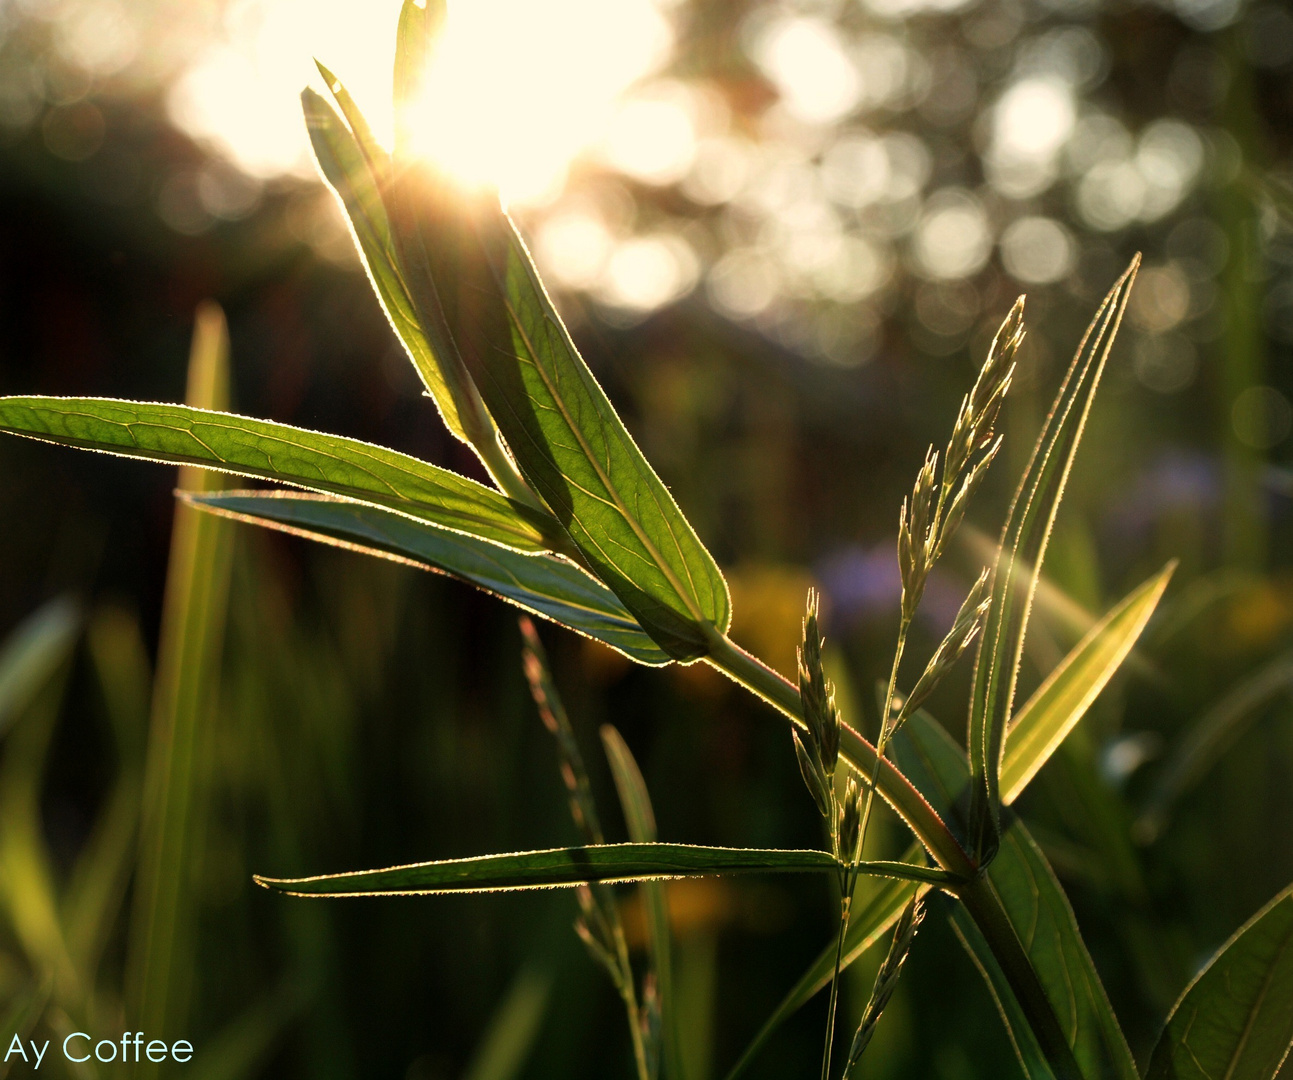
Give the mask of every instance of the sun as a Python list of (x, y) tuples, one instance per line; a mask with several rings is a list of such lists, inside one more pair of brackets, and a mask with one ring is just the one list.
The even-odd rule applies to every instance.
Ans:
[[(405, 117), (414, 149), (469, 184), (491, 183), (511, 202), (540, 202), (557, 193), (573, 160), (599, 141), (627, 90), (666, 62), (674, 40), (666, 0), (450, 0), (446, 28), (432, 56), (420, 95)], [(308, 147), (296, 95), (307, 81), (322, 89), (311, 60), (315, 55), (343, 80), (365, 112), (379, 137), (388, 142), (394, 128), (390, 92), (398, 0), (250, 0), (230, 7), (222, 39), (203, 52), (177, 84), (171, 98), (171, 113), (189, 132), (213, 142), (245, 170), (263, 177), (308, 169)]]

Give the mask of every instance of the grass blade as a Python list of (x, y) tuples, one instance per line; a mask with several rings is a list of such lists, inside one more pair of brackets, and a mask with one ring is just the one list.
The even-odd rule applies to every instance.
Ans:
[(75, 862), (62, 905), (69, 950), (86, 978), (92, 981), (124, 901), (135, 856), (142, 783), (144, 751), (152, 677), (148, 655), (137, 620), (121, 610), (109, 608), (95, 612), (86, 631), (90, 657), (106, 703), (113, 733), (119, 770), (90, 835)]
[[(217, 696), (231, 566), (232, 540), (230, 524), (176, 503), (151, 711), (140, 828), (139, 858), (126, 963), (126, 1013), (141, 1030), (177, 1030), (186, 1020), (192, 964), (193, 872), (205, 784), (206, 755), (201, 750)], [(214, 304), (199, 308), (194, 334), (187, 397), (194, 406), (207, 409), (224, 407), (228, 400), (228, 339), (223, 314)], [(220, 484), (219, 474), (190, 466), (179, 471), (180, 489), (208, 491)], [(156, 1075), (154, 1064), (139, 1065), (137, 1076)]]
[[(664, 843), (643, 844), (629, 843), (558, 848), (406, 865), (375, 870), (293, 879), (255, 878), (263, 886), (293, 895), (349, 896), (488, 892), (567, 887), (596, 883), (626, 883), (687, 877), (759, 873), (837, 872), (838, 866), (832, 855), (825, 851), (711, 847)], [(885, 877), (915, 878), (926, 883), (947, 884), (951, 876), (939, 871), (895, 862), (860, 863), (861, 873)]]
[[(660, 1011), (663, 1049), (664, 1075), (673, 1080), (682, 1080), (683, 1074), (677, 1029), (673, 988), (672, 944), (665, 887), (662, 882), (647, 882), (641, 887), (645, 904), (648, 948)], [(610, 725), (604, 725), (600, 732), (623, 812), (630, 840), (636, 843), (655, 843), (658, 838), (655, 816), (645, 781), (634, 757), (618, 730)]]
[(1150, 843), (1160, 835), (1177, 800), (1214, 765), (1226, 748), (1269, 701), (1293, 685), (1293, 652), (1285, 652), (1241, 680), (1192, 723), (1184, 735), (1175, 745), (1159, 772), (1142, 811), (1133, 828), (1133, 834), (1138, 842)]
[[(915, 883), (896, 879), (877, 883), (877, 888), (851, 918), (840, 966), (841, 972), (886, 937), (912, 898), (923, 887)], [(726, 1080), (733, 1080), (742, 1075), (786, 1019), (828, 986), (834, 973), (836, 948), (833, 941), (821, 953), (765, 1022), (727, 1075)], [(922, 857), (923, 848), (915, 843), (903, 856), (903, 861), (914, 862)]]
[(545, 554), (527, 555), (479, 539), (429, 525), (383, 509), (306, 493), (238, 491), (186, 496), (188, 502), (204, 510), (312, 540), (448, 574), (509, 601), (522, 608), (609, 645), (641, 664), (656, 665), (668, 664), (671, 660), (643, 631), (615, 595), (593, 577), (565, 559)]
[(12, 631), (0, 651), (0, 736), (11, 722), (26, 709), (66, 662), (81, 627), (80, 613), (71, 599), (64, 597), (48, 602)]
[(50, 974), (54, 1001), (67, 1012), (81, 1008), (87, 989), (69, 952), (57, 906), (54, 863), (48, 844), (41, 812), (41, 796), (50, 746), (68, 674), (79, 618), (67, 600), (56, 600), (46, 605), (16, 630), (4, 652), (7, 670), (23, 675), (8, 682), (8, 707), (12, 720), (0, 766), (0, 902), (5, 910), (9, 931), (25, 955), (30, 968)]
[[(12, 997), (4, 1014), (0, 1015), (0, 1030), (13, 1034), (21, 1040), (25, 1038), (43, 1014), (51, 993), (51, 984), (48, 976), (34, 980)], [(0, 1080), (9, 1075), (10, 1065), (7, 1061), (0, 1060)]]
[(1293, 886), (1277, 896), (1234, 935), (1188, 987), (1172, 1011), (1152, 1055), (1145, 1080), (1207, 1080), (1219, 1076), (1231, 1080), (1273, 1080), (1293, 1045)]
[(531, 966), (521, 970), (493, 1016), (465, 1074), (465, 1080), (514, 1080), (522, 1071), (531, 1053), (546, 1013), (551, 991), (551, 977), (547, 972)]
[[(1141, 260), (1137, 255), (1103, 301), (1087, 331), (1066, 374), (1014, 498), (1003, 531), (993, 579), (993, 599), (981, 639), (975, 667), (967, 741), (973, 780), (969, 821), (973, 854), (983, 862), (992, 859), (1000, 833), (1000, 772), (1006, 734), (1029, 616), (1050, 533), (1100, 380), (1117, 332)], [(1017, 561), (1033, 565), (1033, 573), (1023, 588), (1012, 571)]]
[(1130, 653), (1157, 607), (1176, 566), (1174, 562), (1139, 586), (1102, 618), (1061, 662), (1014, 717), (1008, 730), (1000, 783), (1003, 803), (1013, 802), (1076, 725)]
[(86, 398), (0, 397), (0, 431), (117, 455), (187, 465), (270, 480), (367, 502), (522, 551), (541, 551), (553, 546), (545, 534), (551, 524), (543, 516), (474, 481), (392, 450), (347, 438), (191, 406)]

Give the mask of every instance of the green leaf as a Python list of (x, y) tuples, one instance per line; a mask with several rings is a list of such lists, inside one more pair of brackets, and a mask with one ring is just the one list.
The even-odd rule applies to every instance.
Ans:
[[(731, 619), (726, 581), (666, 488), (648, 464), (575, 347), (513, 225), (492, 196), (471, 198), (425, 172), (410, 168), (400, 176), (395, 227), (403, 252), (417, 236), (428, 259), (425, 269), (464, 362), (526, 480), (559, 519), (592, 571), (614, 591), (658, 644), (675, 659), (690, 661), (708, 654), (715, 631), (725, 631)], [(406, 257), (412, 289), (419, 277)]]
[(1177, 564), (1173, 561), (1157, 574), (1141, 584), (1100, 620), (1059, 664), (1015, 716), (1008, 731), (1000, 784), (1004, 804), (1013, 802), (1077, 724), (1134, 647), (1162, 596)]
[[(642, 888), (647, 916), (648, 951), (655, 975), (657, 997), (660, 1007), (665, 1069), (663, 1075), (674, 1080), (683, 1080), (674, 1008), (672, 969), (672, 949), (666, 891), (663, 882), (644, 882)], [(610, 725), (603, 725), (600, 732), (623, 812), (630, 840), (636, 843), (655, 843), (658, 837), (655, 817), (646, 783), (634, 757), (618, 730)]]
[[(51, 979), (46, 975), (32, 981), (12, 997), (5, 1012), (0, 1015), (0, 1030), (18, 1036), (20, 1040), (26, 1037), (43, 1014), (49, 999), (52, 987)], [(0, 1059), (0, 1080), (9, 1075), (11, 1064)]]
[[(981, 879), (960, 893), (1004, 973), (1004, 986), (1015, 997), (1003, 1011), (1004, 1018), (1027, 1016), (1032, 1035), (1011, 1032), (1016, 1046), (1025, 1046), (1030, 1036), (1047, 1051), (1047, 1058), (1056, 1077), (1079, 1075), (1089, 1080), (1135, 1080), (1139, 1075), (1061, 886), (1021, 820), (1007, 810), (999, 852)], [(964, 791), (971, 782), (962, 750), (928, 714), (918, 710), (894, 739), (911, 739), (944, 792)], [(963, 794), (952, 799), (948, 811), (965, 800)], [(994, 995), (1003, 990), (989, 979)]]
[(70, 598), (60, 597), (47, 603), (13, 630), (0, 649), (0, 735), (4, 732), (12, 721), (26, 708), (64, 665), (74, 645), (81, 626), (81, 616), (76, 604)]
[(305, 493), (236, 491), (211, 495), (184, 496), (191, 504), (208, 511), (320, 542), (452, 575), (534, 613), (606, 644), (644, 665), (665, 665), (671, 659), (646, 635), (611, 591), (566, 559), (546, 554), (526, 555), (476, 538), (445, 530), (376, 507)]
[(481, 484), (396, 451), (351, 439), (189, 406), (88, 398), (0, 397), (0, 431), (118, 455), (206, 468), (276, 481), (384, 506), (411, 517), (523, 551), (547, 550), (544, 518)]
[(105, 608), (95, 612), (87, 628), (88, 649), (107, 709), (114, 737), (118, 772), (71, 871), (61, 908), (70, 953), (91, 982), (110, 938), (127, 892), (135, 858), (149, 703), (152, 683), (149, 656), (136, 618), (120, 609)]
[(549, 973), (534, 966), (527, 966), (519, 972), (507, 994), (496, 1010), (465, 1074), (465, 1080), (511, 1080), (520, 1075), (532, 1051), (548, 1006), (552, 980)]
[(397, 28), (393, 83), (393, 100), (398, 115), (418, 96), (434, 43), (445, 23), (447, 12), (444, 0), (403, 0)]
[[(757, 873), (837, 872), (838, 865), (831, 853), (813, 850), (777, 850), (713, 847), (663, 843), (628, 843), (561, 848), (422, 863), (368, 871), (293, 879), (255, 878), (263, 886), (294, 895), (350, 896), (484, 892), (567, 887), (593, 883), (624, 883), (689, 877)], [(862, 873), (886, 877), (913, 877), (926, 882), (945, 883), (950, 876), (939, 871), (895, 862), (865, 862), (859, 865)]]
[(1188, 987), (1172, 1011), (1152, 1055), (1145, 1080), (1273, 1080), (1293, 1045), (1293, 886), (1279, 894), (1233, 936)]
[[(1050, 535), (1082, 435), (1140, 263), (1138, 254), (1101, 304), (1070, 365), (1017, 490), (1003, 529), (993, 580), (993, 597), (981, 639), (975, 666), (967, 741), (973, 780), (969, 821), (972, 852), (981, 862), (992, 859), (1000, 834), (1000, 773), (1006, 733), (1032, 603)], [(1033, 572), (1024, 588), (1013, 571), (1017, 562), (1033, 565)]]
[[(923, 888), (915, 882), (894, 879), (879, 882), (864, 904), (858, 906), (851, 918), (841, 959), (841, 972), (886, 937), (916, 891)], [(726, 1080), (736, 1080), (759, 1054), (782, 1023), (818, 993), (829, 985), (834, 973), (836, 953), (835, 942), (830, 942), (765, 1022), (728, 1074)], [(916, 864), (923, 856), (923, 849), (917, 842), (904, 855), (902, 861)]]
[[(456, 403), (430, 343), (419, 321), (398, 263), (387, 214), (370, 161), (360, 138), (350, 130), (359, 121), (358, 113), (349, 116), (350, 129), (321, 96), (307, 87), (300, 96), (309, 136), (320, 171), (341, 202), (371, 284), (390, 323), (450, 432), (464, 442), (470, 442)], [(320, 67), (334, 93), (343, 103), (350, 100), (341, 83), (325, 68)]]
[(1159, 771), (1132, 833), (1139, 842), (1150, 843), (1160, 835), (1177, 800), (1215, 764), (1225, 750), (1270, 701), (1293, 685), (1293, 652), (1284, 652), (1235, 684), (1221, 698), (1194, 720), (1174, 746)]

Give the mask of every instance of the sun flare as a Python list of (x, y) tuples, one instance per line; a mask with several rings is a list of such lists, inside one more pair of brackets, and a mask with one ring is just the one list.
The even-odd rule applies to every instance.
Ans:
[[(422, 94), (405, 117), (415, 149), (467, 182), (495, 184), (510, 201), (535, 201), (556, 193), (573, 159), (602, 140), (627, 89), (667, 60), (673, 37), (666, 4), (645, 0), (461, 0), (450, 5), (446, 29), (429, 63)], [(308, 149), (295, 95), (306, 81), (320, 86), (310, 58), (321, 58), (352, 91), (381, 139), (388, 142), (394, 127), (390, 92), (397, 0), (383, 0), (381, 18), (352, 0), (252, 0), (232, 6), (225, 22), (225, 40), (201, 55), (177, 84), (171, 98), (172, 114), (192, 134), (216, 144), (248, 172), (265, 177), (309, 169)]]

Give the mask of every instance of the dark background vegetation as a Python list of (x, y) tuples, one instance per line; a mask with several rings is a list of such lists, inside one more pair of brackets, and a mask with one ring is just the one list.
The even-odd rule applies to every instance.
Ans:
[[(1293, 241), (1280, 169), (1293, 165), (1293, 22), (1278, 4), (1245, 4), (1235, 13), (1125, 1), (1077, 5), (985, 1), (886, 23), (858, 6), (814, 5), (851, 34), (879, 25), (928, 62), (926, 87), (868, 117), (874, 129), (912, 133), (930, 148), (926, 193), (949, 186), (977, 194), (995, 235), (1023, 214), (1047, 214), (1066, 228), (1074, 258), (1060, 280), (1028, 288), (1031, 337), (1007, 427), (1009, 448), (971, 519), (991, 536), (1062, 365), (1099, 297), (1134, 250), (1148, 265), (1073, 480), (1049, 569), (1053, 583), (1086, 611), (1100, 613), (1172, 556), (1183, 562), (1135, 669), (1119, 678), (1021, 804), (1061, 876), (1134, 1051), (1144, 1055), (1175, 996), (1209, 953), (1293, 876), (1293, 720), (1285, 688), (1251, 711), (1152, 844), (1135, 842), (1132, 825), (1163, 757), (1215, 699), (1287, 651), (1293, 639), (1288, 452), (1293, 374)], [(523, 967), (551, 978), (549, 1004), (526, 1077), (628, 1076), (628, 1043), (617, 999), (569, 929), (575, 906), (569, 894), (313, 903), (255, 889), (251, 873), (306, 874), (575, 841), (552, 748), (523, 686), (514, 610), (452, 581), (242, 528), (237, 543), (207, 836), (198, 852), (204, 883), (193, 1017), (185, 1032), (201, 1050), (253, 1001), (288, 986), (292, 1003), (254, 1076), (461, 1077), (495, 1008)], [(738, 639), (789, 671), (806, 587), (821, 585), (850, 721), (874, 726), (872, 683), (883, 674), (896, 622), (896, 509), (927, 444), (943, 439), (992, 330), (1021, 286), (995, 251), (965, 277), (921, 275), (910, 227), (895, 238), (886, 284), (863, 298), (844, 301), (802, 290), (742, 318), (703, 284), (660, 311), (627, 314), (589, 290), (562, 293), (579, 344), (645, 450), (732, 579)], [(229, 313), (236, 410), (385, 443), (479, 476), (473, 457), (444, 433), (362, 277), (320, 225), (317, 184), (271, 181), (246, 215), (178, 231), (157, 208), (166, 177), (209, 165), (208, 151), (169, 125), (160, 94), (89, 82), (75, 95), (50, 44), (51, 16), (8, 5), (0, 54), (7, 86), (22, 72), (39, 100), (0, 129), (0, 390), (180, 400), (194, 306), (210, 296)], [(762, 846), (815, 846), (821, 838), (782, 723), (704, 667), (647, 671), (559, 629), (542, 628), (613, 838), (623, 836), (595, 729), (614, 722), (643, 763), (665, 840)], [(60, 593), (130, 611), (155, 646), (172, 514), (173, 471), (5, 438), (0, 444), (0, 631)], [(1059, 26), (1082, 28), (1097, 45), (1096, 69), (1077, 97), (1136, 132), (1166, 116), (1191, 126), (1204, 153), (1198, 176), (1167, 214), (1099, 228), (1080, 212), (1080, 173), (1014, 200), (986, 180), (984, 120), (1026, 43)], [(697, 1077), (720, 1077), (831, 932), (832, 904), (820, 882), (740, 879), (678, 890), (679, 977)], [(1011, 1076), (1014, 1057), (984, 985), (941, 918), (929, 918), (862, 1072), (867, 1078)], [(47, 838), (60, 873), (86, 840), (115, 769), (96, 688), (82, 661), (70, 681), (41, 797)], [(752, 140), (777, 93), (742, 49), (745, 3), (698, 0), (680, 8), (679, 73), (719, 88)], [(714, 205), (585, 166), (571, 185), (619, 184), (639, 220), (709, 230), (696, 246), (709, 268), (738, 240)], [(776, 1038), (751, 1075), (806, 1076), (816, 1068), (822, 1004), (814, 1002)], [(1029, 677), (1032, 684), (1078, 636), (1072, 623), (1043, 610)], [(935, 613), (955, 603), (984, 553), (966, 544), (930, 596)], [(972, 101), (949, 121), (936, 109), (940, 75), (956, 63), (972, 73)], [(964, 672), (932, 704), (949, 729), (961, 733)], [(852, 1016), (869, 987), (867, 970), (849, 977), (844, 1005)], [(0, 963), (0, 995), (19, 983), (17, 951)], [(89, 154), (64, 128), (103, 125)], [(867, 333), (813, 337), (822, 319)], [(891, 822), (882, 844), (906, 843)]]

